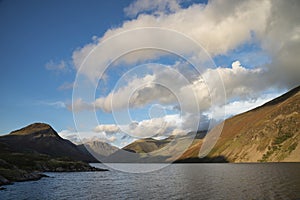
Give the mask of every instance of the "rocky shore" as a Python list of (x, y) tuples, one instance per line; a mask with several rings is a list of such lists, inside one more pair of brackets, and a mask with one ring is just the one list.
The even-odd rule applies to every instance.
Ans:
[[(106, 169), (101, 169), (93, 167), (86, 163), (80, 161), (76, 161), (57, 159), (51, 159), (42, 161), (40, 160), (36, 161), (32, 160), (30, 165), (27, 165), (23, 162), (19, 162), (19, 166), (10, 163), (5, 160), (0, 159), (0, 190), (2, 185), (12, 184), (14, 182), (29, 181), (38, 180), (44, 177), (48, 177), (42, 172), (75, 172), (98, 171), (109, 171)], [(27, 156), (24, 156), (25, 161)]]

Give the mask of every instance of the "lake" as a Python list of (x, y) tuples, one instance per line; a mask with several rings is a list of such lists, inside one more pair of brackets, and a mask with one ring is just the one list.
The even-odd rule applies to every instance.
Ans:
[[(214, 199), (284, 199), (300, 199), (300, 163), (269, 163), (267, 164), (174, 164), (160, 170), (148, 173), (137, 174), (121, 172), (114, 170), (103, 172), (50, 173), (46, 173), (51, 178), (44, 178), (38, 181), (21, 182), (5, 186), (6, 190), (0, 191), (0, 199), (96, 199)], [(102, 167), (101, 164), (95, 164)]]

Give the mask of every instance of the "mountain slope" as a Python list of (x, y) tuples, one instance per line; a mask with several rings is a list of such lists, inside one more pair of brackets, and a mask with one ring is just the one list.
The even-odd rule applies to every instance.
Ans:
[(111, 155), (104, 159), (105, 162), (136, 162), (140, 163), (153, 162), (172, 162), (178, 159), (182, 153), (187, 148), (191, 145), (201, 140), (206, 135), (206, 131), (200, 131), (196, 133), (192, 132), (184, 136), (171, 136), (167, 138), (161, 140), (157, 140), (152, 138), (139, 139), (117, 151)]
[(125, 150), (137, 153), (149, 153), (157, 150), (164, 147), (165, 146), (173, 139), (171, 138), (172, 137), (161, 140), (158, 140), (151, 138), (140, 139), (135, 141), (132, 143), (122, 148), (124, 150)]
[(35, 123), (21, 129), (14, 131), (7, 135), (0, 137), (0, 143), (7, 145), (10, 150), (15, 152), (30, 153), (44, 154), (55, 157), (66, 157), (75, 160), (87, 161), (94, 160), (90, 155), (84, 154), (78, 149), (76, 145), (65, 139), (61, 138), (53, 128), (47, 124), (41, 123)]
[(125, 150), (138, 153), (148, 153), (156, 151), (166, 146), (171, 142), (174, 140), (177, 140), (177, 145), (183, 145), (183, 141), (187, 140), (186, 141), (191, 139), (190, 136), (194, 139), (193, 143), (204, 138), (207, 132), (208, 131), (198, 131), (197, 133), (195, 132), (191, 132), (186, 135), (182, 136), (174, 137), (176, 136), (170, 136), (167, 138), (161, 140), (157, 140), (152, 138), (139, 139), (121, 149)]
[[(220, 137), (215, 146), (209, 154), (208, 156), (211, 157), (223, 156), (231, 162), (293, 162), (300, 162), (300, 86), (285, 94), (259, 107), (245, 113), (238, 115), (226, 120)], [(201, 145), (201, 141), (192, 146), (181, 156), (180, 160), (190, 159), (197, 157)], [(208, 135), (214, 131), (221, 127), (216, 126)]]

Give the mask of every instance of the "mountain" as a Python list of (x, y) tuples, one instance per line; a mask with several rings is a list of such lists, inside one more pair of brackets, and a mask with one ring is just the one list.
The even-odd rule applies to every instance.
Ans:
[(172, 139), (173, 138), (172, 136), (166, 139), (158, 140), (151, 138), (140, 139), (135, 141), (132, 143), (122, 148), (124, 150), (137, 153), (149, 153), (157, 150), (162, 148), (168, 144)]
[(182, 153), (186, 149), (191, 145), (203, 139), (206, 134), (206, 131), (200, 131), (198, 132), (191, 132), (186, 135), (182, 136), (170, 136), (167, 138), (161, 140), (157, 140), (152, 138), (139, 139), (117, 151), (111, 155), (105, 158), (105, 162), (143, 162), (141, 163), (148, 162), (172, 162), (178, 159)]
[(188, 140), (193, 137), (193, 143), (194, 143), (199, 140), (204, 138), (207, 132), (208, 131), (200, 131), (196, 132), (191, 132), (186, 135), (182, 136), (176, 136), (178, 137), (172, 136), (168, 136), (170, 137), (161, 140), (157, 140), (152, 138), (139, 139), (121, 149), (125, 150), (138, 153), (148, 153), (156, 151), (166, 146), (171, 142), (174, 140), (177, 141), (177, 145), (183, 145), (183, 141), (189, 142), (186, 140)]
[(61, 138), (57, 133), (50, 125), (42, 123), (35, 123), (15, 131), (13, 131), (9, 134), (4, 136), (0, 136), (0, 143), (4, 143), (4, 144), (8, 145), (11, 150), (16, 152), (44, 154), (55, 157), (66, 157), (70, 158), (74, 160), (87, 161), (92, 161), (96, 160), (90, 155), (84, 154), (77, 148), (77, 146), (68, 140)]
[(35, 123), (21, 129), (14, 131), (9, 134), (0, 137), (0, 185), (7, 184), (16, 181), (36, 180), (44, 176), (41, 172), (49, 171), (53, 172), (99, 171), (103, 171), (103, 169), (98, 169), (90, 166), (87, 162), (96, 161), (89, 153), (82, 153), (78, 147), (69, 141), (61, 138), (57, 133), (50, 125), (42, 123)]
[(92, 154), (96, 159), (101, 161), (102, 160), (106, 157), (112, 154), (118, 150), (120, 149), (116, 147), (109, 144), (108, 143), (97, 140), (90, 140), (92, 141), (87, 141), (83, 144), (77, 146), (80, 150), (80, 151), (86, 154)]
[[(226, 120), (220, 137), (212, 150), (208, 155), (208, 157), (216, 157), (223, 156), (230, 162), (300, 162), (300, 86), (261, 106), (247, 112), (235, 116)], [(197, 158), (202, 140), (193, 145), (183, 154), (179, 160), (184, 161), (192, 160)], [(208, 133), (208, 136), (221, 127), (217, 126)]]

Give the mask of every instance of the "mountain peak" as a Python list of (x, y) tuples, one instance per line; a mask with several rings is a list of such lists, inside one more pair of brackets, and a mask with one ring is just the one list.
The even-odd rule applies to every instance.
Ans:
[(59, 137), (59, 136), (55, 130), (48, 124), (42, 123), (35, 123), (31, 124), (18, 130), (13, 131), (9, 134), (12, 135), (23, 135), (21, 136), (29, 135), (33, 135), (50, 136)]

